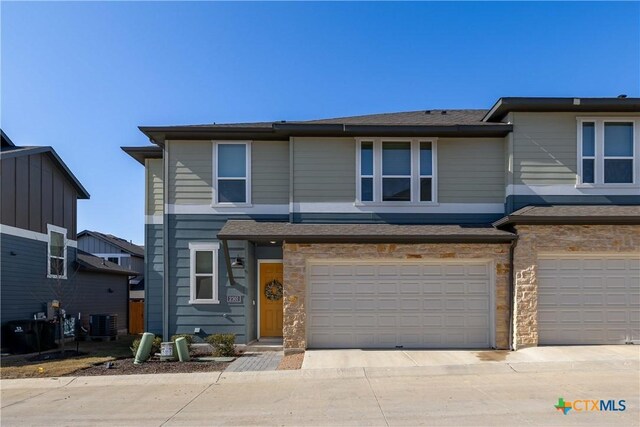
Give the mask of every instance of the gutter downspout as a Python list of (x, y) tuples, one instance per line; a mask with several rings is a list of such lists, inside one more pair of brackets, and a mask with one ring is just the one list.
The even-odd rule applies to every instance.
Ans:
[(223, 249), (227, 271), (230, 283), (233, 286), (237, 284), (234, 277), (233, 270), (231, 263), (230, 254), (228, 245), (228, 241), (225, 239), (220, 239)]
[(514, 341), (513, 336), (514, 308), (515, 294), (515, 286), (514, 255), (515, 249), (517, 245), (518, 240), (518, 236), (514, 229), (516, 237), (511, 243), (509, 249), (509, 318), (509, 350), (515, 351)]
[(163, 172), (164, 176), (163, 197), (164, 204), (163, 221), (163, 341), (169, 341), (169, 270), (168, 266), (169, 258), (168, 242), (169, 236), (168, 228), (169, 224), (169, 216), (168, 212), (169, 200), (169, 182), (170, 178), (168, 173), (169, 167), (169, 141), (165, 142), (163, 157)]

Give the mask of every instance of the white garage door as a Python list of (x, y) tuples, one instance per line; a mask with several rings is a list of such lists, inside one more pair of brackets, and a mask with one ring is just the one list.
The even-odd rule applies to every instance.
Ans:
[(406, 263), (375, 261), (352, 261), (348, 263), (310, 263), (308, 270), (307, 325), (308, 347), (316, 348), (486, 348), (491, 346), (491, 274), (489, 264), (484, 262)]
[(619, 344), (640, 339), (640, 256), (601, 256), (563, 257), (542, 257), (538, 261), (538, 327), (540, 344)]

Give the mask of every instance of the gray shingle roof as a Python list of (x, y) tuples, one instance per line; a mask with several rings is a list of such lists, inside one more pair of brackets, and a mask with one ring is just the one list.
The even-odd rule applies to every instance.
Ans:
[(494, 223), (494, 226), (502, 226), (510, 224), (537, 224), (535, 223), (561, 224), (640, 224), (640, 206), (608, 205), (552, 205), (550, 206), (529, 206), (516, 211)]
[(404, 112), (363, 115), (321, 119), (296, 121), (281, 121), (246, 123), (219, 123), (192, 125), (194, 127), (211, 127), (270, 128), (275, 124), (318, 124), (392, 126), (442, 126), (465, 125), (485, 125), (495, 126), (497, 123), (488, 123), (482, 120), (488, 110), (482, 109), (458, 109), (456, 110), (424, 110)]
[(86, 234), (102, 240), (119, 248), (126, 252), (140, 257), (144, 257), (144, 247), (131, 243), (123, 239), (116, 236), (95, 231), (84, 230), (78, 234), (78, 238)]
[(450, 225), (405, 225), (383, 224), (308, 224), (277, 222), (260, 222), (249, 220), (229, 220), (218, 234), (218, 238), (229, 240), (281, 241), (294, 242), (430, 242), (506, 242), (514, 239), (514, 234), (489, 227)]
[(138, 273), (120, 266), (119, 265), (87, 253), (82, 251), (78, 251), (77, 256), (77, 261), (81, 268), (88, 271), (92, 271), (130, 276), (138, 275)]

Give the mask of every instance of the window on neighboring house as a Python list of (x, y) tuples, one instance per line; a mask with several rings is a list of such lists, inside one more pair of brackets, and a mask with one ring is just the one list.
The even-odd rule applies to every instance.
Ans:
[(215, 203), (220, 204), (242, 204), (249, 203), (250, 185), (249, 178), (250, 164), (249, 160), (250, 156), (250, 145), (247, 143), (225, 143), (219, 142), (215, 144), (216, 150), (216, 186)]
[(119, 257), (106, 257), (107, 261), (117, 264), (119, 264)]
[(579, 129), (581, 141), (580, 140), (579, 183), (590, 185), (617, 184), (632, 184), (636, 181), (635, 176), (637, 149), (634, 148), (636, 138), (635, 134), (640, 121), (635, 120), (595, 118), (596, 119), (580, 119)]
[(194, 304), (201, 303), (218, 304), (217, 273), (217, 264), (219, 245), (218, 243), (189, 243), (190, 255), (190, 303)]
[(63, 279), (67, 279), (67, 260), (66, 229), (48, 224), (47, 226), (48, 234), (48, 249), (47, 272), (47, 278)]
[(428, 203), (435, 202), (435, 177), (434, 173), (435, 151), (435, 140), (397, 140), (373, 139), (358, 141), (358, 158), (359, 170), (357, 194), (357, 202), (392, 203)]

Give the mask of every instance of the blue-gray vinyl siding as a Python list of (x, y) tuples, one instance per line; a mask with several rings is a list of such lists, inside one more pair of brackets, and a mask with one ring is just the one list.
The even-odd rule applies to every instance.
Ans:
[(75, 259), (76, 249), (68, 246), (68, 263), (67, 272), (68, 280), (47, 279), (47, 243), (6, 234), (0, 234), (1, 300), (0, 320), (2, 324), (11, 320), (31, 319), (36, 312), (46, 312), (46, 303), (54, 299), (60, 300), (69, 315), (77, 316), (78, 312), (82, 313), (83, 323), (88, 326), (89, 314), (118, 313), (118, 329), (127, 330), (128, 296), (128, 276), (90, 272), (78, 269)]
[(153, 333), (161, 336), (163, 329), (163, 322), (162, 318), (163, 306), (163, 225), (153, 224), (146, 224), (145, 229), (145, 311), (144, 315), (145, 331)]
[(300, 223), (378, 223), (401, 224), (489, 224), (504, 216), (504, 213), (488, 214), (460, 213), (433, 214), (411, 213), (373, 213), (297, 213), (293, 214), (293, 222)]
[[(244, 241), (229, 241), (230, 255), (232, 259), (239, 257), (244, 260), (244, 268), (233, 268), (235, 284), (230, 283), (222, 244), (218, 253), (218, 294), (219, 304), (190, 304), (190, 259), (189, 242), (218, 242), (217, 235), (228, 219), (249, 219), (245, 216), (207, 215), (169, 215), (167, 221), (169, 241), (168, 248), (169, 261), (167, 274), (169, 279), (169, 334), (184, 333), (194, 334), (195, 328), (200, 328), (202, 336), (217, 333), (235, 333), (237, 343), (246, 343), (256, 337), (256, 308), (254, 304), (255, 296), (256, 271), (255, 250), (252, 243)], [(242, 296), (242, 303), (227, 303), (227, 296)], [(282, 216), (262, 216), (263, 220), (287, 220)]]

